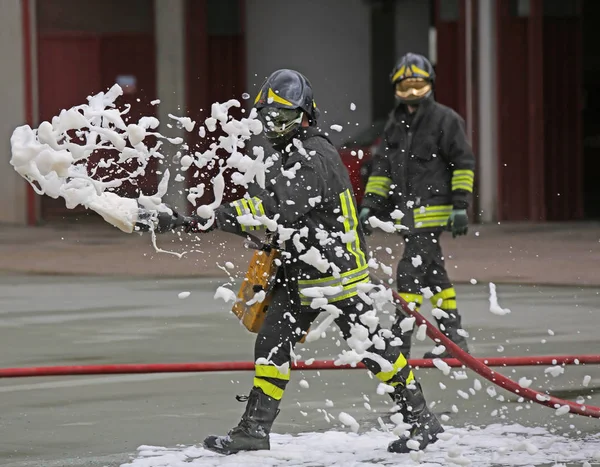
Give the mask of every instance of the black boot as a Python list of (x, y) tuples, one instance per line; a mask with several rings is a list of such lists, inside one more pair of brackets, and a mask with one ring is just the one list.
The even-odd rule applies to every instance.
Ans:
[(438, 440), (437, 436), (444, 431), (437, 417), (431, 412), (427, 406), (420, 384), (416, 382), (412, 382), (409, 387), (398, 388), (395, 394), (395, 402), (400, 406), (400, 412), (404, 418), (404, 422), (411, 425), (409, 432), (409, 436), (403, 436), (389, 444), (387, 451), (397, 453), (407, 453), (416, 449), (417, 445), (409, 442), (415, 440), (418, 444), (418, 450), (422, 450), (428, 445)]
[(228, 455), (243, 451), (268, 450), (270, 449), (269, 435), (274, 421), (279, 412), (278, 408), (280, 401), (266, 395), (259, 388), (253, 388), (250, 393), (248, 399), (246, 409), (238, 426), (229, 431), (228, 435), (224, 436), (209, 436), (204, 441), (204, 447), (210, 450), (221, 454)]
[[(458, 330), (462, 329), (461, 324), (461, 316), (459, 315), (457, 310), (446, 311), (450, 316), (447, 318), (436, 319), (439, 328), (446, 336), (463, 350), (470, 354), (466, 338), (458, 333)], [(440, 359), (449, 358), (454, 358), (447, 349), (441, 354), (437, 355), (430, 351), (424, 354), (423, 358), (427, 359), (442, 358)]]

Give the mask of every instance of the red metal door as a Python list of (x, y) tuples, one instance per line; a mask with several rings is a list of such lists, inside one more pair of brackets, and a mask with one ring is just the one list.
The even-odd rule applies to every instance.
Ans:
[(583, 156), (582, 113), (583, 67), (582, 60), (582, 20), (580, 10), (561, 15), (557, 13), (544, 17), (544, 71), (545, 163), (545, 184), (547, 219), (553, 221), (577, 220), (583, 218)]
[[(49, 120), (63, 109), (69, 108), (86, 102), (87, 96), (101, 89), (100, 68), (100, 39), (94, 35), (63, 33), (53, 33), (39, 36), (38, 46), (39, 100), (39, 107), (40, 121)], [(44, 195), (41, 202), (41, 215), (44, 220), (51, 218), (61, 217), (67, 214), (80, 214), (85, 209), (80, 207), (74, 210), (67, 210), (62, 199), (53, 199)]]
[[(60, 110), (84, 103), (87, 96), (107, 89), (114, 84), (119, 76), (129, 76), (136, 79), (135, 90), (122, 96), (119, 101), (121, 107), (127, 104), (131, 104), (130, 119), (136, 121), (141, 115), (155, 115), (155, 108), (149, 103), (156, 98), (156, 83), (154, 43), (152, 35), (139, 33), (106, 35), (79, 33), (45, 33), (40, 35), (38, 48), (39, 86), (39, 98), (40, 120), (47, 120), (58, 114)], [(125, 183), (115, 191), (121, 195), (135, 197), (142, 191), (147, 194), (155, 191), (157, 186), (156, 163), (154, 160), (147, 169), (144, 176), (131, 183)], [(71, 210), (66, 209), (63, 199), (55, 200), (44, 196), (41, 205), (41, 215), (44, 220), (66, 216), (79, 215), (86, 210), (81, 207)], [(112, 169), (98, 169), (96, 176), (110, 178), (123, 173)], [(117, 153), (97, 152), (89, 158), (91, 164), (103, 157), (114, 157)], [(131, 163), (125, 167), (129, 171), (138, 165)]]
[[(529, 60), (530, 56), (529, 19), (525, 16), (517, 15), (511, 6), (512, 2), (497, 2), (497, 54), (498, 116), (498, 179), (499, 219), (515, 221), (526, 220), (542, 220), (532, 218), (532, 207), (536, 201), (531, 195), (531, 187), (534, 167), (531, 162), (535, 160), (534, 154), (530, 154), (529, 147), (531, 98), (530, 91), (532, 81), (540, 78), (531, 76), (533, 69)], [(543, 86), (542, 82), (537, 82), (537, 86)], [(538, 169), (543, 173), (541, 165)]]
[[(157, 108), (150, 103), (157, 98), (156, 89), (156, 60), (153, 34), (134, 33), (106, 34), (102, 36), (100, 56), (101, 84), (103, 89), (111, 87), (122, 77), (126, 77), (135, 83), (134, 87), (129, 86), (124, 88), (124, 95), (119, 98), (120, 108), (130, 105), (130, 110), (125, 118), (126, 122), (137, 122), (141, 116), (155, 116)], [(157, 171), (157, 161), (153, 158), (146, 169), (145, 174), (125, 183), (114, 192), (125, 197), (138, 197), (140, 193), (148, 195), (156, 192), (158, 182)], [(129, 162), (121, 165), (120, 176), (125, 176), (127, 171), (131, 171), (138, 167), (138, 162)], [(145, 144), (151, 147), (156, 143), (156, 139), (151, 137), (145, 139)]]
[(435, 0), (434, 5), (436, 33), (437, 37), (436, 64), (436, 74), (438, 78), (436, 84), (435, 96), (437, 101), (452, 108), (466, 119), (466, 59), (465, 30), (465, 7), (464, 0)]

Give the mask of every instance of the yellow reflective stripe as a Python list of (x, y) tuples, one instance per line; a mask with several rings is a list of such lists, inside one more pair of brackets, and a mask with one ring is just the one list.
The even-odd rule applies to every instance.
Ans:
[[(239, 201), (235, 201), (229, 204), (235, 208), (238, 215), (238, 216), (242, 216), (243, 214), (241, 207), (238, 202)], [(242, 227), (243, 229), (243, 226)]]
[(269, 88), (267, 97), (268, 101), (275, 102), (290, 107), (294, 108), (294, 104), (275, 93), (271, 88)]
[[(327, 298), (328, 303), (333, 303), (347, 299), (357, 295), (358, 293), (358, 284), (365, 283), (369, 281), (369, 274), (368, 272), (361, 276), (355, 281), (349, 284), (342, 286), (342, 291), (336, 294), (326, 296), (323, 298)], [(308, 297), (303, 294), (301, 289), (299, 293), (302, 305), (309, 305), (312, 303), (313, 297)]]
[(356, 230), (358, 224), (358, 220), (355, 207), (351, 195), (349, 188), (348, 190), (340, 194), (340, 198), (343, 217), (344, 215), (344, 227), (345, 233), (353, 231), (355, 232), (354, 240), (352, 242), (346, 243), (346, 247), (351, 254), (356, 258), (356, 263), (358, 267), (366, 265), (366, 260), (365, 253), (362, 251), (358, 234)]
[(437, 307), (443, 310), (456, 310), (457, 308), (457, 301), (455, 300), (449, 299), (447, 300), (443, 300), (441, 304), (439, 306), (436, 304)]
[(430, 74), (426, 71), (420, 68), (413, 64), (411, 66), (412, 71), (417, 74), (419, 74), (425, 77), (430, 77)]
[(452, 209), (452, 205), (439, 205), (435, 206), (427, 206), (413, 209), (414, 220), (426, 220), (432, 218), (440, 218), (444, 216), (448, 217), (451, 213)]
[(243, 208), (244, 211), (246, 212), (250, 212), (250, 208), (247, 200), (243, 198), (240, 198), (242, 199), (238, 200)]
[(368, 182), (375, 183), (379, 183), (391, 186), (392, 182), (392, 179), (388, 177), (382, 176), (377, 176), (373, 175), (369, 177)]
[(394, 83), (397, 79), (403, 75), (406, 69), (404, 65), (393, 75), (391, 82)]
[(470, 182), (473, 181), (473, 177), (467, 176), (458, 176), (454, 175), (452, 178), (452, 181), (455, 182), (462, 181), (466, 182)]
[(281, 400), (283, 396), (284, 390), (269, 382), (263, 379), (255, 377), (253, 382), (254, 386), (261, 389), (267, 396), (271, 397), (276, 400)]
[(255, 215), (265, 216), (266, 215), (264, 209), (263, 203), (261, 199), (257, 197), (253, 197), (252, 199), (251, 197), (251, 206)]
[(443, 290), (442, 290), (434, 295), (430, 298), (431, 302), (432, 303), (436, 303), (441, 297), (441, 299), (445, 299), (456, 298), (456, 292), (454, 288), (455, 287), (451, 287)]
[(455, 288), (452, 287), (445, 289), (431, 297), (430, 301), (432, 305), (439, 308), (443, 310), (453, 310), (457, 308), (456, 297), (456, 293)]
[(423, 295), (419, 294), (410, 293), (404, 292), (399, 292), (399, 294), (407, 303), (411, 303), (412, 302), (419, 306), (422, 305), (423, 301)]
[(416, 222), (415, 225), (416, 228), (421, 228), (440, 227), (445, 227), (447, 224), (447, 220), (441, 221), (442, 220), (438, 221), (426, 221)]
[(415, 222), (424, 221), (430, 221), (447, 220), (449, 217), (452, 211), (448, 211), (450, 212), (439, 214), (431, 214), (431, 215), (415, 217)]
[(470, 192), (473, 192), (474, 174), (473, 170), (463, 169), (453, 171), (452, 182), (452, 191), (460, 189)]
[(343, 273), (338, 277), (330, 276), (318, 279), (314, 279), (298, 280), (298, 285), (309, 286), (330, 286), (343, 285), (345, 279), (347, 279), (346, 283), (347, 283), (368, 269), (368, 265), (365, 265)]
[(291, 369), (288, 369), (288, 373), (281, 373), (277, 367), (273, 365), (255, 365), (255, 376), (258, 377), (279, 379), (289, 381), (290, 379)]
[(248, 207), (253, 216), (257, 216), (257, 210), (253, 199), (251, 199), (246, 201), (246, 204)]
[(400, 370), (407, 366), (408, 362), (402, 353), (401, 353), (396, 360), (393, 365), (393, 369), (389, 371), (385, 372), (380, 372), (375, 375), (381, 382), (386, 382), (393, 378)]
[(372, 193), (385, 198), (389, 197), (389, 193), (392, 183), (392, 179), (387, 177), (379, 176), (371, 176), (368, 180), (365, 190), (365, 194)]
[(452, 187), (452, 191), (461, 190), (463, 190), (472, 193), (473, 189), (473, 187), (472, 185), (464, 184), (453, 184)]
[[(242, 198), (229, 204), (235, 208), (238, 216), (250, 213), (255, 217), (259, 215), (265, 215), (264, 209), (262, 205), (262, 199), (256, 197), (249, 199)], [(251, 230), (251, 231), (263, 229), (266, 226), (262, 225), (246, 225), (240, 224), (241, 230), (244, 232)]]
[(389, 190), (381, 189), (383, 188), (379, 188), (369, 187), (365, 192), (365, 194), (374, 194), (379, 196), (383, 198), (387, 198), (389, 195)]
[(452, 205), (440, 205), (438, 206), (429, 206), (413, 209), (415, 228), (423, 228), (445, 226), (452, 211)]

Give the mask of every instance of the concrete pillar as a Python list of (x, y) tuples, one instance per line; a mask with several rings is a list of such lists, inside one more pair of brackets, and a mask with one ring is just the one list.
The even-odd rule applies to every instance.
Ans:
[[(186, 103), (185, 80), (186, 73), (185, 52), (185, 6), (186, 0), (154, 0), (155, 16), (155, 33), (157, 73), (157, 97), (160, 101), (157, 112), (157, 118), (161, 121), (160, 132), (173, 138), (179, 136), (185, 138), (185, 130), (177, 128), (174, 120), (170, 119), (167, 115), (183, 116), (186, 112)], [(185, 181), (177, 182), (174, 177), (181, 172), (175, 170), (181, 165), (172, 162), (177, 148), (166, 143), (163, 152), (167, 157), (165, 163), (160, 166), (162, 170), (169, 168), (171, 173), (169, 191), (163, 199), (166, 203), (176, 208), (181, 212), (185, 212), (189, 206), (184, 190), (186, 186)], [(173, 128), (166, 127), (168, 123), (173, 124)]]
[[(292, 68), (306, 74), (314, 89), (316, 102), (321, 111), (320, 127), (329, 133), (333, 142), (338, 143), (371, 125), (371, 72), (369, 67), (371, 46), (368, 2), (361, 0), (304, 0), (300, 2), (293, 0), (246, 0), (247, 92), (254, 98), (264, 79), (272, 72), (279, 68)], [(341, 133), (330, 130), (332, 123), (344, 126)], [(351, 111), (351, 103), (355, 103), (356, 109)], [(293, 43), (298, 43), (293, 48), (289, 45)], [(389, 71), (394, 66), (390, 62)]]
[(473, 39), (473, 0), (465, 0), (465, 59), (466, 95), (466, 108), (465, 117), (467, 138), (472, 144), (473, 140), (473, 115), (474, 111), (473, 106)]
[(497, 116), (498, 112), (497, 99), (496, 66), (497, 60), (496, 37), (495, 0), (479, 0), (478, 17), (479, 24), (478, 33), (479, 46), (478, 51), (478, 67), (479, 89), (478, 103), (479, 125), (479, 146), (478, 150), (479, 160), (479, 188), (481, 217), (482, 222), (491, 222), (497, 219), (497, 181), (498, 174), (497, 133)]
[(9, 162), (11, 156), (10, 147), (10, 137), (16, 127), (26, 123), (25, 98), (25, 59), (23, 33), (23, 6), (21, 0), (1, 0), (0, 5), (0, 55), (3, 64), (0, 68), (0, 101), (2, 108), (0, 115), (0, 158), (1, 162), (0, 171), (0, 223), (25, 224), (27, 219), (27, 183), (13, 169)]

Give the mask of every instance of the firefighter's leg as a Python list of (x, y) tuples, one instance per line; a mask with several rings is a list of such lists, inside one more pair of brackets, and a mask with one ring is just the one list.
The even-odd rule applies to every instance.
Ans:
[[(421, 290), (425, 286), (424, 281), (428, 258), (422, 253), (422, 245), (429, 241), (427, 234), (413, 234), (405, 237), (404, 240), (405, 245), (403, 255), (398, 264), (396, 273), (397, 287), (398, 293), (415, 311), (419, 311), (423, 301), (423, 296)], [(398, 312), (394, 323), (391, 329), (392, 333), (402, 341), (400, 348), (406, 359), (410, 358), (411, 344), (414, 327), (412, 325), (413, 319), (406, 321), (406, 317), (402, 314)]]
[[(382, 337), (380, 327), (368, 328), (360, 321), (361, 312), (357, 313), (356, 309), (346, 309), (336, 321), (350, 347), (358, 353), (366, 355), (362, 362), (380, 381), (393, 389), (390, 395), (403, 417), (404, 422), (410, 425), (410, 429), (387, 447), (390, 452), (405, 453), (410, 452), (408, 445), (409, 441), (414, 441), (412, 448), (424, 449), (427, 445), (436, 441), (438, 434), (444, 431), (437, 417), (429, 410), (420, 385), (416, 380), (412, 370), (405, 357), (401, 352), (399, 347), (390, 345), (390, 339)], [(367, 306), (362, 310), (368, 310)]]
[[(430, 245), (431, 251), (430, 253), (432, 260), (426, 274), (426, 282), (434, 295), (430, 299), (433, 308), (439, 310), (434, 312), (439, 329), (451, 340), (466, 352), (469, 352), (466, 336), (466, 332), (462, 328), (462, 319), (457, 307), (456, 292), (447, 274), (442, 248), (439, 241)], [(436, 354), (429, 352), (425, 353), (424, 358), (451, 358), (451, 355), (446, 349), (442, 354)]]
[(247, 406), (239, 424), (225, 436), (210, 436), (203, 441), (206, 448), (222, 454), (233, 454), (237, 452), (270, 449), (269, 434), (275, 419), (279, 412), (279, 404), (290, 377), (291, 350), (309, 328), (311, 323), (318, 316), (318, 312), (299, 313), (298, 308), (292, 301), (284, 287), (275, 287), (273, 299), (255, 343), (255, 368), (254, 383), (247, 400)]

